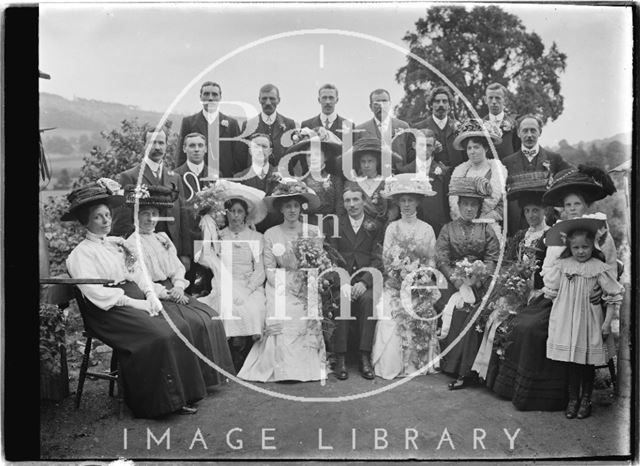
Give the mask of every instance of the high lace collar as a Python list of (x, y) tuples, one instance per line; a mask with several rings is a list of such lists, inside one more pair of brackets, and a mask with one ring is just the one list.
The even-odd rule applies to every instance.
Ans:
[(410, 225), (412, 225), (416, 223), (418, 219), (417, 218), (417, 211), (415, 214), (409, 215), (405, 214), (401, 214), (401, 219), (402, 223)]
[(99, 235), (87, 230), (86, 235), (86, 239), (87, 239), (91, 241), (99, 243), (103, 243), (104, 242), (107, 235), (106, 234), (102, 235)]

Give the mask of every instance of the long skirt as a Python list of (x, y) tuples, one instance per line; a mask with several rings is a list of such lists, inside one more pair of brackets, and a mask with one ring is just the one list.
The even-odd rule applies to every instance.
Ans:
[(534, 300), (514, 318), (513, 329), (505, 350), (504, 360), (500, 361), (499, 371), (492, 390), (499, 395), (511, 399), (517, 410), (531, 410), (552, 411), (565, 409), (567, 399), (566, 389), (567, 381), (567, 368), (566, 363), (551, 360), (546, 357), (546, 343), (548, 335), (549, 318), (552, 306), (552, 301), (541, 296)]
[[(190, 296), (188, 304), (183, 305), (166, 300), (162, 301), (163, 306), (170, 316), (176, 314), (188, 324), (192, 336), (190, 340), (195, 348), (210, 361), (225, 371), (235, 375), (235, 372), (222, 320), (211, 320), (219, 315), (208, 306)], [(218, 385), (227, 378), (215, 370), (204, 360), (198, 358), (203, 376), (207, 387)], [(172, 285), (170, 280), (164, 280), (161, 284), (171, 290)]]
[[(440, 364), (441, 371), (458, 377), (465, 377), (471, 375), (471, 370), (481, 344), (483, 334), (475, 330), (475, 324), (472, 324), (470, 328), (447, 354), (441, 357)], [(476, 309), (476, 305), (466, 305), (461, 308), (453, 310), (449, 331), (446, 338), (440, 342), (440, 349), (443, 353), (461, 333), (474, 316)]]

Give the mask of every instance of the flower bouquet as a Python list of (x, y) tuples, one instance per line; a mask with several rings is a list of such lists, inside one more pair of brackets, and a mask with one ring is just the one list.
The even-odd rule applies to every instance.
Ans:
[(489, 276), (489, 271), (484, 261), (476, 260), (472, 262), (466, 257), (462, 260), (456, 262), (452, 273), (450, 277), (452, 281), (457, 280), (461, 281), (469, 286), (481, 286)]
[[(297, 260), (300, 269), (316, 269), (318, 274), (344, 262), (338, 252), (326, 245), (327, 251), (317, 238), (300, 237), (293, 244), (293, 253)], [(318, 291), (321, 301), (320, 306), (322, 314), (321, 318), (322, 330), (327, 340), (331, 337), (335, 328), (334, 318), (339, 308), (340, 291), (339, 286), (339, 280), (337, 274), (329, 273), (321, 278), (318, 282)], [(306, 273), (299, 273), (297, 277), (298, 285), (294, 291), (294, 295), (307, 304), (308, 277)]]
[(216, 182), (209, 187), (198, 192), (195, 195), (190, 202), (195, 211), (202, 215), (208, 214), (212, 216), (218, 225), (224, 225), (226, 213), (224, 206), (223, 195), (225, 191), (224, 183)]

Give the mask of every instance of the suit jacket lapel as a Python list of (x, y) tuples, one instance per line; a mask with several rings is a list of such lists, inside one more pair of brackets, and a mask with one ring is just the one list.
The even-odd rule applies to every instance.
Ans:
[(342, 228), (345, 237), (355, 248), (356, 240), (356, 235), (351, 225), (348, 215), (346, 215), (341, 218)]
[[(144, 180), (150, 185), (157, 185), (159, 182), (157, 178), (156, 178), (148, 165), (143, 161), (141, 164), (141, 168), (143, 168), (143, 180)], [(163, 173), (165, 169), (165, 167), (164, 166), (163, 169)]]

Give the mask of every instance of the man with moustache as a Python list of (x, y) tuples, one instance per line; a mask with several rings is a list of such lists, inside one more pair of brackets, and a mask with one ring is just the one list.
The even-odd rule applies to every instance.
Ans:
[(468, 159), (465, 152), (456, 150), (453, 145), (457, 123), (449, 114), (453, 100), (453, 96), (447, 87), (442, 86), (434, 88), (431, 92), (427, 101), (432, 113), (429, 117), (414, 124), (415, 128), (422, 129), (428, 128), (434, 132), (439, 150), (436, 154), (436, 160), (453, 170), (456, 166)]
[(418, 218), (431, 225), (437, 237), (443, 225), (450, 221), (449, 211), (448, 188), (450, 177), (450, 170), (445, 166), (433, 158), (436, 147), (435, 133), (431, 130), (426, 128), (418, 130), (424, 137), (416, 137), (412, 135), (413, 140), (412, 147), (417, 157), (411, 162), (398, 168), (399, 173), (414, 173), (420, 176), (428, 176), (432, 189), (437, 194), (433, 196), (421, 196), (421, 201), (418, 207)]
[(211, 270), (193, 261), (194, 242), (202, 239), (202, 233), (199, 227), (197, 214), (189, 203), (198, 191), (204, 188), (209, 183), (202, 180), (208, 176), (204, 160), (207, 153), (205, 135), (198, 133), (191, 133), (184, 136), (183, 150), (186, 154), (187, 158), (186, 162), (174, 170), (181, 179), (183, 191), (179, 194), (184, 203), (181, 212), (181, 229), (180, 236), (182, 243), (182, 254), (180, 258), (187, 271), (185, 277), (191, 283), (186, 292), (196, 295), (209, 288), (212, 275)]
[[(329, 237), (328, 242), (344, 257), (346, 271), (351, 274), (364, 267), (371, 267), (382, 270), (381, 252), (384, 230), (383, 225), (364, 213), (364, 192), (356, 184), (346, 186), (343, 192), (344, 207), (347, 213), (339, 216), (339, 237)], [(366, 379), (375, 379), (370, 357), (375, 332), (376, 320), (368, 320), (373, 315), (374, 297), (372, 288), (373, 278), (369, 272), (360, 272), (351, 281), (351, 316), (355, 316), (357, 320), (355, 324), (359, 341), (361, 375)], [(334, 371), (340, 381), (348, 378), (346, 358), (350, 320), (335, 320), (336, 327), (332, 336), (331, 348), (336, 354), (336, 363)]]
[[(517, 122), (517, 132), (522, 144), (521, 149), (506, 157), (502, 161), (510, 176), (528, 172), (548, 170), (550, 176), (570, 166), (560, 155), (549, 151), (539, 145), (539, 140), (542, 130), (542, 122), (538, 117), (532, 114), (528, 114), (521, 117)], [(512, 236), (518, 231), (528, 227), (523, 213), (516, 201), (508, 201), (508, 236)]]
[[(166, 152), (167, 135), (162, 128), (157, 133), (153, 130), (148, 130), (145, 134), (145, 145), (151, 147), (147, 158), (132, 168), (123, 172), (118, 175), (118, 181), (122, 186), (131, 185), (137, 185), (140, 171), (143, 170), (141, 184), (151, 186), (165, 186), (175, 191), (177, 199), (183, 188), (181, 178), (175, 173), (165, 168), (163, 163)], [(182, 198), (171, 207), (163, 214), (173, 219), (169, 221), (159, 221), (155, 231), (167, 233), (177, 249), (178, 256), (182, 256), (182, 242), (180, 236)], [(114, 209), (113, 214), (112, 235), (127, 237), (134, 231), (132, 209), (126, 206), (122, 206)]]
[(499, 159), (501, 160), (519, 150), (521, 142), (517, 134), (517, 129), (516, 125), (517, 115), (510, 115), (505, 112), (505, 107), (508, 94), (507, 89), (502, 85), (498, 83), (493, 83), (486, 87), (484, 101), (488, 107), (489, 113), (483, 117), (484, 120), (493, 122), (501, 128), (502, 132), (502, 142), (495, 147)]
[(391, 108), (390, 93), (384, 89), (376, 89), (371, 92), (369, 97), (370, 101), (369, 107), (373, 114), (373, 118), (356, 126), (354, 132), (353, 142), (363, 138), (374, 138), (382, 141), (383, 144), (391, 142), (391, 150), (402, 157), (402, 164), (409, 163), (407, 151), (407, 133), (403, 132), (410, 127), (406, 122), (391, 116)]
[[(202, 84), (200, 91), (200, 98), (203, 109), (196, 114), (183, 118), (178, 140), (178, 148), (176, 166), (184, 164), (187, 158), (184, 148), (185, 136), (192, 133), (198, 133), (203, 134), (208, 148), (209, 126), (217, 123), (219, 130), (219, 138), (232, 138), (240, 135), (239, 123), (235, 119), (219, 112), (218, 106), (222, 95), (221, 88), (218, 83), (208, 81)], [(234, 141), (217, 141), (219, 149), (219, 176), (223, 178), (231, 178), (234, 174), (245, 167), (241, 149), (243, 143)], [(207, 157), (203, 163), (208, 164)]]
[[(243, 127), (243, 133), (248, 130), (252, 132), (249, 135), (256, 133), (266, 134), (269, 138), (272, 151), (272, 159), (271, 164), (277, 166), (286, 149), (281, 140), (284, 133), (297, 127), (295, 121), (280, 114), (276, 110), (281, 100), (278, 88), (272, 84), (266, 84), (260, 88), (259, 95), (259, 102), (261, 106), (261, 113), (255, 117), (247, 121)], [(249, 156), (248, 145), (243, 145), (243, 169), (247, 168), (251, 163)]]
[(306, 128), (314, 129), (319, 127), (323, 127), (340, 137), (341, 141), (343, 136), (343, 122), (347, 121), (347, 125), (353, 132), (354, 124), (338, 115), (336, 111), (336, 105), (339, 100), (338, 89), (332, 84), (325, 84), (318, 90), (318, 102), (321, 107), (321, 113), (318, 115), (302, 122), (301, 127)]

